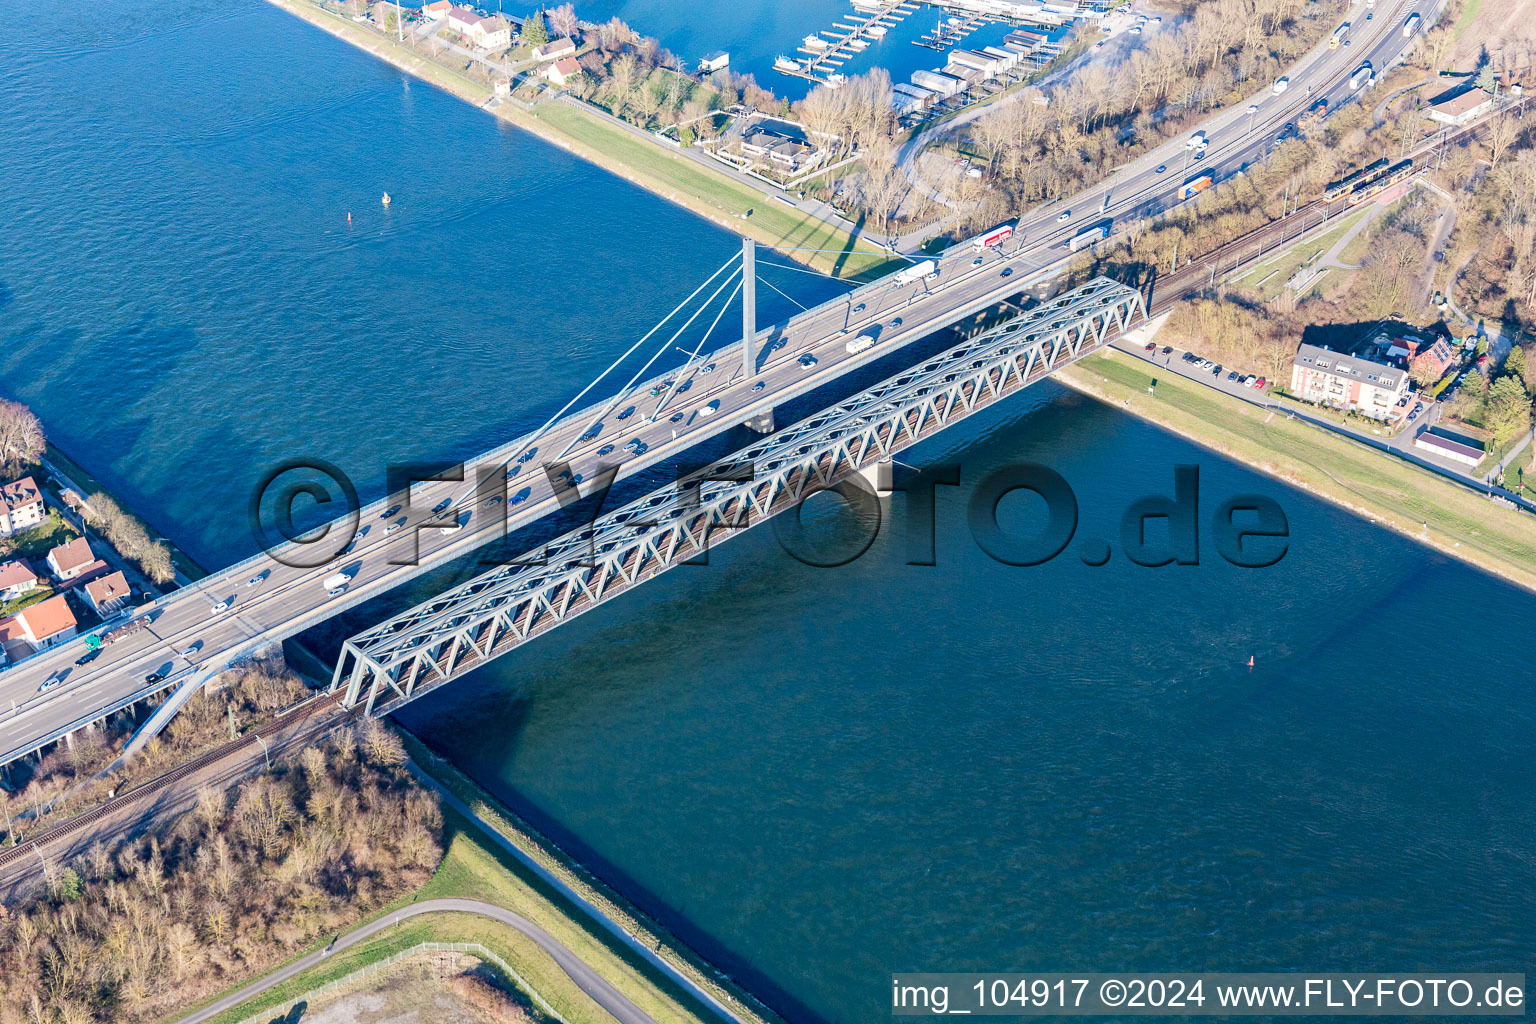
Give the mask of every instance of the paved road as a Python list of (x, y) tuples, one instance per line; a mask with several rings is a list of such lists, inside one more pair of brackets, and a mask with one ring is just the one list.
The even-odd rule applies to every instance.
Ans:
[(495, 905), (468, 899), (444, 898), (416, 903), (342, 935), (332, 946), (310, 954), (179, 1020), (176, 1024), (196, 1024), (210, 1019), (288, 980), (333, 955), (365, 941), (407, 919), (424, 914), (446, 912), (469, 913), (490, 918), (515, 929), (531, 939), (551, 956), (576, 985), (622, 1024), (657, 1024), (653, 1020), (567, 948), (531, 921)]
[[(937, 279), (900, 288), (888, 277), (762, 331), (750, 374), (743, 370), (739, 341), (668, 374), (674, 386), (657, 398), (648, 394), (660, 377), (640, 383), (622, 402), (592, 406), (553, 425), (541, 437), (517, 439), (472, 461), (463, 483), (428, 483), (360, 510), (362, 532), (345, 552), (346, 533), (303, 549), (259, 555), (155, 603), (149, 628), (112, 646), (87, 665), (73, 664), (84, 653), (81, 640), (63, 645), (0, 673), (0, 765), (25, 754), (67, 731), (209, 666), (219, 667), (256, 648), (279, 641), (552, 512), (577, 492), (543, 465), (564, 458), (584, 494), (604, 470), (625, 478), (974, 313), (989, 308), (1066, 265), (1072, 235), (1111, 216), (1121, 225), (1172, 207), (1181, 178), (1175, 168), (1188, 153), (1179, 139), (1132, 163), (1070, 202), (1025, 213), (1005, 251), (958, 247), (940, 258)], [(1443, 0), (1379, 0), (1373, 22), (1355, 24), (1353, 48), (1317, 49), (1292, 70), (1290, 91), (1277, 98), (1266, 89), (1255, 100), (1261, 111), (1250, 119), (1242, 103), (1205, 123), (1210, 147), (1198, 167), (1224, 177), (1263, 157), (1279, 128), (1326, 92), (1336, 100), (1350, 91), (1346, 78), (1368, 56), (1379, 70), (1408, 42), (1399, 35), (1402, 18), (1416, 5), (1427, 17)], [(459, 528), (442, 533), (431, 509), (446, 498), (458, 513)], [(847, 340), (866, 329), (878, 330), (878, 344), (858, 355), (846, 352)], [(321, 582), (340, 569), (352, 577), (344, 592), (331, 594)], [(483, 469), (490, 485), (476, 494), (474, 481)], [(405, 506), (387, 520), (380, 513), (397, 502)], [(624, 448), (631, 439), (645, 446), (633, 454)], [(60, 682), (40, 692), (49, 677)], [(149, 684), (151, 672), (167, 678)]]

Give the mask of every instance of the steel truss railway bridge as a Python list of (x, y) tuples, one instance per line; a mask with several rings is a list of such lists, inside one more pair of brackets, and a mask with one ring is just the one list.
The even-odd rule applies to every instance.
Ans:
[(659, 574), (706, 553), (712, 544), (797, 506), (816, 492), (853, 486), (873, 495), (872, 471), (900, 451), (997, 402), (1106, 344), (1146, 314), (1141, 293), (1106, 278), (1098, 279), (977, 335), (697, 472), (564, 535), (511, 564), (493, 569), (345, 641), (331, 685), (349, 708), (363, 702), (368, 713), (398, 708)]

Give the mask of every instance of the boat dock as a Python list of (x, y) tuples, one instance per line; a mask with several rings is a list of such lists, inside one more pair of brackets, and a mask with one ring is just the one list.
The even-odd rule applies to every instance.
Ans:
[(840, 68), (893, 28), (923, 6), (916, 0), (891, 0), (879, 4), (871, 3), (856, 5), (852, 14), (843, 16), (828, 30), (806, 37), (798, 48), (803, 57), (780, 56), (775, 61), (774, 67), (776, 71), (835, 87), (844, 80)]
[(954, 46), (965, 36), (986, 24), (986, 19), (979, 15), (972, 15), (965, 18), (952, 17), (940, 22), (933, 32), (926, 34), (913, 42), (917, 45), (939, 51), (947, 50)]

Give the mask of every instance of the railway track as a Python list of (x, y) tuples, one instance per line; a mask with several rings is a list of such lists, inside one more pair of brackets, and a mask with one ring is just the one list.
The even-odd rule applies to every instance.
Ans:
[[(317, 737), (360, 715), (358, 709), (346, 710), (332, 694), (313, 695), (291, 709), (243, 736), (208, 751), (147, 782), (98, 806), (81, 812), (26, 839), (12, 848), (0, 851), (0, 872), (44, 847), (81, 831), (173, 787), (176, 783), (257, 743), (282, 733), (295, 726), (309, 725), (271, 748), (273, 753), (281, 753), (296, 743)], [(243, 763), (220, 776), (214, 781), (224, 781), (246, 769)]]
[[(1247, 265), (1255, 262), (1266, 254), (1321, 226), (1349, 208), (1347, 196), (1340, 196), (1331, 201), (1320, 198), (1305, 204), (1281, 220), (1272, 221), (1189, 262), (1172, 273), (1157, 278), (1152, 284), (1147, 307), (1149, 317), (1165, 311), (1180, 299)], [(1495, 111), (1443, 138), (1436, 137), (1405, 153), (1405, 158), (1415, 160), (1432, 155), (1440, 149), (1474, 139), (1486, 130), (1488, 120), (1501, 112)]]

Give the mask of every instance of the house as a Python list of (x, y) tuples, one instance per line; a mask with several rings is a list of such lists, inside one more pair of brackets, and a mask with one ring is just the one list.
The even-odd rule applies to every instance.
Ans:
[(705, 54), (699, 63), (699, 73), (704, 74), (712, 73), (727, 68), (730, 60), (728, 52), (721, 50), (715, 50)]
[(1383, 421), (1396, 420), (1405, 414), (1410, 387), (1409, 375), (1406, 369), (1308, 344), (1301, 344), (1293, 363), (1291, 392), (1306, 401), (1352, 411)]
[(51, 549), (46, 560), (51, 574), (62, 582), (75, 579), (96, 560), (87, 539), (80, 537)]
[(556, 61), (545, 69), (544, 75), (552, 82), (558, 85), (564, 85), (572, 79), (583, 73), (579, 61), (573, 57), (566, 57)]
[(1456, 354), (1450, 343), (1443, 337), (1436, 337), (1430, 343), (1408, 338), (1408, 357), (1410, 369), (1423, 379), (1431, 382), (1439, 380), (1456, 362)]
[(764, 118), (749, 125), (742, 135), (740, 146), (743, 155), (767, 160), (775, 169), (785, 173), (794, 173), (814, 165), (824, 155), (808, 138), (803, 130), (795, 124), (784, 120)]
[(919, 111), (926, 110), (938, 98), (933, 92), (905, 83), (898, 83), (892, 86), (893, 94), (893, 107), (898, 114), (902, 114), (912, 111)]
[(9, 561), (0, 564), (0, 600), (9, 602), (18, 598), (35, 589), (37, 584), (37, 576), (23, 561)]
[(1489, 110), (1493, 104), (1493, 97), (1479, 88), (1472, 88), (1455, 95), (1432, 103), (1425, 114), (1428, 118), (1437, 122), (1452, 126), (1461, 126)]
[(4, 645), (12, 661), (74, 638), (77, 632), (77, 622), (63, 595), (56, 595), (29, 607), (13, 616), (0, 621), (0, 642)]
[(433, 0), (435, 1), (424, 5), (421, 9), (423, 16), (432, 21), (438, 21), (446, 18), (453, 6), (450, 0)]
[(28, 476), (14, 482), (0, 486), (0, 536), (9, 536), (40, 524), (45, 518), (43, 495), (32, 477)]
[(967, 88), (967, 83), (950, 75), (935, 71), (919, 70), (910, 74), (910, 80), (913, 85), (931, 92), (942, 98), (953, 97)]
[(467, 8), (452, 5), (445, 15), (448, 30), (467, 37), (471, 36), (474, 28), (481, 19), (481, 15)]
[(1439, 427), (1428, 427), (1415, 438), (1414, 446), (1433, 455), (1469, 466), (1475, 467), (1487, 455), (1484, 447), (1473, 439), (1449, 431)]
[(957, 49), (948, 54), (948, 63), (951, 68), (956, 66), (973, 69), (980, 72), (985, 77), (989, 78), (995, 75), (1001, 66), (997, 58), (973, 50)]
[(131, 591), (124, 575), (121, 571), (116, 571), (92, 581), (84, 588), (87, 603), (103, 618), (108, 618), (120, 611), (126, 606), (131, 596)]
[(987, 46), (982, 48), (980, 52), (995, 59), (998, 63), (1001, 71), (1009, 71), (1016, 67), (1022, 59), (1022, 54), (999, 47)]
[(497, 75), (493, 80), (493, 91), (495, 95), (503, 97), (510, 96), (512, 89), (511, 79), (503, 75)]
[(491, 51), (505, 50), (511, 46), (511, 24), (506, 18), (498, 14), (480, 19), (471, 29), (470, 36), (476, 45)]
[(534, 47), (531, 52), (532, 58), (538, 60), (555, 60), (569, 56), (574, 56), (577, 48), (574, 42), (568, 37), (562, 37)]

